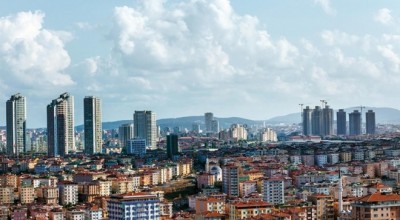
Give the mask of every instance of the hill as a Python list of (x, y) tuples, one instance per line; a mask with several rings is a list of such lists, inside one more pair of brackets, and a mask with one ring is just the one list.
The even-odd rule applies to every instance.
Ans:
[[(204, 116), (186, 116), (188, 117), (171, 118), (161, 119), (157, 120), (157, 124), (162, 128), (168, 127), (172, 128), (177, 127), (192, 129), (192, 125), (197, 122), (203, 130), (204, 128)], [(219, 122), (221, 128), (229, 128), (233, 124), (237, 123), (238, 124), (245, 124), (249, 125), (260, 124), (263, 122), (261, 121), (256, 121), (238, 117), (230, 117), (228, 118), (216, 118)], [(117, 129), (120, 125), (134, 122), (131, 120), (118, 120), (120, 121), (107, 122), (103, 122), (103, 129), (107, 130), (112, 129)], [(83, 131), (83, 125), (76, 126), (77, 131)]]
[[(157, 120), (157, 124), (162, 128), (168, 127), (172, 128), (177, 127), (192, 129), (193, 123), (199, 123), (202, 129), (204, 129), (204, 116), (187, 116), (185, 117), (171, 118), (161, 119)], [(400, 124), (400, 110), (392, 108), (384, 107), (366, 107), (363, 111), (363, 120), (365, 120), (365, 112), (368, 110), (373, 110), (376, 115), (376, 123), (385, 124)], [(216, 118), (220, 124), (220, 128), (229, 128), (233, 124), (237, 123), (250, 125), (261, 124), (265, 121), (261, 120), (253, 120), (237, 117), (230, 117), (224, 118)], [(275, 117), (265, 120), (266, 124), (276, 125), (281, 123), (286, 124), (300, 123), (301, 119), (300, 113), (294, 113)], [(119, 121), (107, 122), (103, 122), (103, 129), (117, 129), (120, 125), (128, 123), (132, 123), (132, 120), (121, 120)], [(360, 110), (360, 107), (351, 107), (344, 109), (347, 114), (355, 110)], [(83, 130), (83, 124), (76, 127), (77, 132)], [(336, 118), (336, 110), (334, 110), (334, 118)]]

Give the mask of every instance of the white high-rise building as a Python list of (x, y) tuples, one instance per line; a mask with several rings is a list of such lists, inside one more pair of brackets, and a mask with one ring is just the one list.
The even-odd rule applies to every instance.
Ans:
[(102, 136), (102, 121), (101, 104), (101, 100), (98, 98), (93, 96), (89, 96), (84, 98), (84, 148), (84, 152), (87, 154), (94, 154), (102, 152), (102, 143), (103, 145)]
[(237, 124), (233, 124), (230, 129), (230, 137), (233, 139), (237, 141), (240, 140), (247, 140), (247, 136), (248, 134), (246, 129), (243, 125)]
[(51, 157), (65, 156), (69, 151), (75, 151), (74, 126), (74, 98), (68, 93), (62, 93), (59, 98), (53, 100), (47, 107), (47, 121), (48, 143), (48, 155)]
[(134, 137), (137, 138), (141, 138), (146, 139), (146, 146), (152, 149), (156, 149), (157, 139), (156, 115), (154, 112), (150, 111), (135, 111), (134, 116)]
[(262, 129), (264, 130), (260, 132), (260, 140), (263, 142), (276, 142), (277, 140), (277, 135), (275, 131), (270, 128), (264, 128), (266, 129)]
[(70, 204), (74, 205), (78, 203), (78, 184), (71, 182), (61, 182), (58, 184), (59, 194), (60, 204), (65, 205)]
[(273, 177), (268, 179), (264, 179), (263, 184), (263, 200), (272, 204), (283, 204), (285, 203), (284, 194), (284, 179), (279, 177)]
[(6, 134), (7, 140), (7, 151), (8, 155), (17, 155), (23, 153), (27, 151), (26, 146), (26, 106), (25, 97), (18, 94), (16, 94), (11, 96), (11, 97), (6, 103), (6, 122), (7, 136)]

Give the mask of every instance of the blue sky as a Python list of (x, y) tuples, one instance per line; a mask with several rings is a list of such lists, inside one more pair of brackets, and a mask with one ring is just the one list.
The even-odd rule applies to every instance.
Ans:
[(278, 1), (268, 0), (245, 1), (241, 0), (184, 0), (163, 1), (159, 0), (133, 1), (10, 1), (0, 0), (0, 84), (0, 114), (5, 116), (5, 101), (13, 94), (19, 92), (26, 96), (28, 101), (28, 127), (43, 127), (46, 123), (46, 105), (65, 90), (75, 96), (76, 125), (83, 121), (82, 110), (83, 97), (87, 95), (100, 96), (103, 101), (103, 120), (108, 121), (131, 118), (134, 110), (150, 109), (156, 112), (159, 118), (199, 115), (211, 111), (218, 117), (238, 116), (253, 119), (264, 119), (298, 111), (298, 104), (317, 105), (320, 99), (326, 99), (334, 109), (359, 105), (400, 108), (398, 100), (400, 73), (400, 1), (347, 0), (282, 0)]

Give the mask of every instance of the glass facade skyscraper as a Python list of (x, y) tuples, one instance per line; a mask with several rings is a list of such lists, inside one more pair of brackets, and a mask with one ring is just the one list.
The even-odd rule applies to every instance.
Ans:
[(26, 101), (25, 97), (19, 94), (16, 94), (11, 96), (11, 97), (6, 103), (6, 124), (7, 136), (6, 134), (7, 142), (7, 155), (17, 155), (26, 152)]

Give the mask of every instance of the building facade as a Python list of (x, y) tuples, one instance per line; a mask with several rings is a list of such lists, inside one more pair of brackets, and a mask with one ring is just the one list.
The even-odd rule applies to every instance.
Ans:
[(284, 194), (284, 178), (274, 177), (273, 178), (265, 179), (263, 182), (263, 200), (272, 204), (283, 204), (285, 203)]
[(108, 218), (111, 220), (129, 219), (132, 220), (136, 219), (145, 220), (160, 220), (160, 202), (159, 198), (155, 195), (148, 193), (129, 193), (131, 194), (118, 195), (114, 195), (109, 198), (107, 206), (108, 210)]
[(311, 135), (312, 133), (311, 126), (312, 128), (312, 119), (311, 121), (312, 116), (312, 112), (313, 110), (308, 106), (307, 105), (305, 109), (303, 109), (302, 116), (303, 135)]
[(322, 110), (322, 120), (321, 131), (320, 135), (323, 136), (328, 136), (333, 135), (333, 109), (331, 109), (327, 104)]
[(118, 135), (119, 145), (123, 148), (127, 148), (129, 145), (128, 141), (132, 139), (134, 136), (134, 125), (130, 123), (126, 124), (122, 124), (119, 128), (118, 131)]
[(167, 154), (169, 159), (173, 159), (174, 156), (179, 154), (178, 137), (178, 135), (174, 134), (169, 134), (171, 135), (167, 135)]
[(239, 167), (234, 165), (226, 165), (228, 166), (224, 166), (222, 170), (222, 181), (223, 183), (222, 188), (224, 193), (225, 193), (230, 197), (238, 197), (239, 195)]
[(102, 136), (102, 119), (101, 104), (101, 100), (97, 97), (89, 96), (84, 98), (84, 152), (87, 154), (94, 154), (102, 152), (102, 143), (103, 145)]
[(205, 130), (206, 134), (208, 132), (212, 132), (212, 122), (214, 119), (213, 113), (209, 112), (208, 112), (204, 114), (205, 126)]
[(351, 113), (349, 113), (349, 135), (360, 135), (362, 131), (361, 130), (361, 113), (357, 110), (355, 110)]
[(343, 109), (339, 109), (339, 110), (336, 115), (337, 115), (337, 135), (346, 135), (347, 131), (347, 125), (346, 127), (347, 121), (346, 113)]
[(366, 113), (366, 134), (376, 134), (376, 125), (375, 116), (375, 112), (371, 111), (373, 110), (368, 110)]
[(230, 129), (230, 138), (237, 141), (240, 140), (247, 140), (247, 137), (248, 133), (246, 129), (243, 125), (237, 124), (233, 124)]
[(26, 152), (29, 149), (26, 149), (27, 145), (26, 144), (26, 101), (25, 97), (18, 94), (16, 94), (11, 96), (11, 97), (6, 103), (6, 124), (7, 136), (6, 134), (7, 142), (7, 155), (15, 155)]
[(400, 195), (396, 194), (383, 194), (378, 192), (362, 197), (353, 203), (351, 205), (352, 209), (351, 210), (351, 219), (369, 220), (378, 219), (400, 219)]
[(156, 114), (154, 112), (150, 111), (135, 111), (134, 116), (134, 137), (136, 137), (146, 139), (146, 143), (149, 148), (154, 149), (156, 148), (157, 140)]
[(53, 157), (60, 157), (67, 155), (71, 151), (75, 151), (74, 126), (74, 98), (68, 93), (62, 93), (59, 98), (53, 100), (47, 107), (47, 121), (48, 143), (48, 156)]
[(127, 154), (137, 155), (138, 156), (142, 157), (146, 155), (146, 139), (138, 138), (134, 138), (130, 140), (129, 139), (128, 143)]

